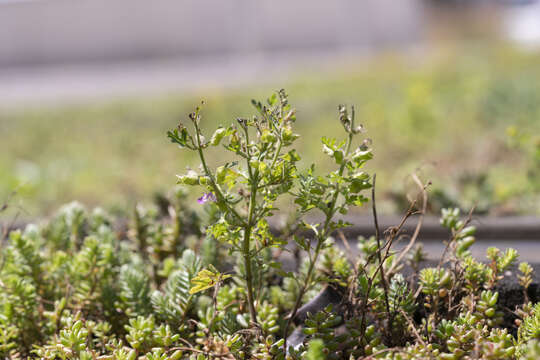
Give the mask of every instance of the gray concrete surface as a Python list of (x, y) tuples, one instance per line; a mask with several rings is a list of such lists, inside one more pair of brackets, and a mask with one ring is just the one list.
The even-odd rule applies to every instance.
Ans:
[(336, 0), (330, 1), (288, 0), (151, 0), (36, 0), (0, 2), (0, 67), (12, 66), (113, 61), (121, 59), (144, 59), (176, 56), (199, 58), (204, 55), (214, 55), (267, 52), (318, 49), (342, 49), (372, 46), (383, 47), (415, 41), (421, 35), (422, 19), (422, 2), (418, 0)]
[[(106, 99), (117, 97), (197, 90), (217, 87), (226, 88), (252, 83), (281, 82), (307, 65), (332, 63), (336, 67), (344, 56), (361, 55), (386, 49), (399, 50), (422, 47), (438, 22), (430, 11), (430, 2), (425, 0), (335, 0), (327, 2), (272, 0), (152, 0), (0, 0), (0, 107), (15, 107)], [(533, 5), (509, 10), (506, 16), (506, 31), (513, 40), (520, 41), (513, 33), (525, 34), (527, 42), (537, 31), (537, 22), (526, 20), (537, 16), (537, 10)]]
[(0, 108), (18, 108), (22, 106), (46, 106), (69, 103), (109, 100), (122, 97), (154, 95), (172, 92), (179, 93), (191, 93), (216, 89), (229, 89), (252, 84), (263, 85), (272, 84), (276, 89), (282, 87), (285, 82), (304, 73), (313, 74), (331, 68), (338, 68), (342, 65), (365, 58), (367, 54), (362, 49), (337, 55), (326, 52), (283, 53), (273, 54), (257, 53), (239, 56), (227, 55), (198, 59), (165, 58), (161, 59), (123, 61), (93, 64), (78, 63), (20, 69), (8, 68), (0, 71)]
[[(472, 255), (481, 260), (486, 260), (486, 250), (490, 247), (496, 247), (503, 251), (508, 248), (515, 248), (520, 256), (518, 260), (532, 262), (540, 262), (540, 217), (530, 216), (510, 216), (506, 217), (474, 217), (471, 222), (477, 229), (476, 236), (477, 242), (470, 248)], [(451, 238), (448, 230), (441, 227), (437, 217), (426, 217), (418, 237), (418, 242), (422, 244), (428, 259), (439, 259), (445, 247), (445, 242)], [(358, 252), (356, 239), (360, 236), (368, 237), (374, 235), (374, 224), (371, 216), (351, 216), (344, 219), (355, 225), (343, 230), (343, 234), (348, 241), (346, 246), (339, 235), (334, 235), (337, 244), (353, 259)], [(402, 228), (402, 232), (405, 236), (401, 240), (394, 243), (393, 249), (398, 250), (407, 245), (409, 238), (413, 233), (417, 223), (417, 218), (411, 217)], [(396, 216), (383, 216), (378, 219), (381, 232), (400, 223), (400, 218)], [(312, 219), (311, 223), (318, 223), (318, 219)], [(310, 232), (306, 232), (305, 236), (310, 236)]]
[(351, 54), (362, 55), (375, 49), (414, 45), (422, 35), (422, 0), (362, 0), (336, 0), (329, 2), (270, 0), (152, 0), (0, 0), (0, 107), (14, 107), (105, 99), (121, 96), (142, 95), (213, 88), (227, 88), (251, 83), (282, 82), (307, 66), (316, 64), (319, 69), (330, 62), (339, 67), (339, 60)]

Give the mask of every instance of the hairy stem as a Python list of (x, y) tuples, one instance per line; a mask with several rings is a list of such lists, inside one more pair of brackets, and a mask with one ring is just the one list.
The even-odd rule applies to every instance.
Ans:
[(195, 126), (197, 143), (197, 149), (201, 163), (203, 167), (205, 174), (210, 180), (210, 184), (220, 202), (226, 206), (228, 211), (233, 214), (233, 215), (242, 225), (246, 225), (245, 221), (231, 205), (227, 201), (223, 193), (217, 183), (212, 173), (209, 169), (207, 165), (203, 150), (202, 149), (200, 135), (200, 129), (194, 121)]
[(250, 182), (250, 198), (248, 212), (248, 219), (245, 226), (242, 250), (246, 275), (247, 300), (252, 323), (257, 324), (257, 316), (254, 302), (253, 289), (253, 276), (251, 264), (250, 243), (252, 230), (254, 225), (256, 202), (256, 197), (258, 185), (258, 169), (253, 172), (249, 163), (251, 158), (249, 147), (249, 133), (246, 127), (244, 128), (246, 136), (246, 149), (247, 157), (246, 159)]
[(253, 226), (252, 222), (254, 213), (256, 189), (252, 187), (253, 191), (250, 196), (248, 222), (245, 228), (242, 252), (243, 252), (244, 262), (246, 274), (246, 283), (248, 303), (252, 323), (257, 323), (256, 311), (254, 302), (253, 289), (253, 277), (251, 265), (250, 244), (250, 239)]

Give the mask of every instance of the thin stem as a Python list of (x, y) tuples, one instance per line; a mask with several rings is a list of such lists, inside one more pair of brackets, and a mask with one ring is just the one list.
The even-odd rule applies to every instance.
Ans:
[(244, 263), (246, 274), (246, 284), (248, 305), (252, 323), (257, 324), (257, 316), (254, 302), (253, 289), (253, 277), (251, 264), (250, 243), (252, 229), (254, 225), (256, 202), (256, 198), (258, 183), (258, 169), (253, 172), (249, 163), (251, 158), (249, 147), (249, 134), (247, 128), (244, 128), (246, 135), (246, 151), (248, 156), (246, 159), (250, 182), (250, 197), (247, 222), (245, 226), (242, 252), (244, 259)]
[(243, 225), (246, 225), (245, 221), (238, 213), (227, 201), (223, 193), (217, 184), (214, 177), (212, 173), (208, 168), (204, 154), (202, 150), (200, 136), (200, 130), (195, 122), (194, 123), (195, 128), (197, 143), (197, 149), (199, 156), (202, 165), (206, 175), (210, 179), (210, 183), (213, 189), (221, 203), (222, 203), (226, 206), (228, 211), (233, 214), (236, 219)]
[[(405, 215), (401, 220), (398, 226), (393, 229), (389, 235), (389, 239), (384, 246), (386, 249), (382, 262), (379, 263), (375, 271), (370, 278), (366, 272), (368, 279), (368, 284), (361, 310), (361, 323), (360, 327), (362, 330), (361, 340), (365, 338), (365, 327), (366, 315), (370, 293), (373, 285), (373, 281), (376, 277), (379, 271), (382, 271), (383, 264), (389, 256), (391, 248), (395, 239), (410, 216), (411, 216), (415, 213), (413, 210), (416, 204), (416, 199), (410, 205)], [(410, 243), (414, 244), (414, 242), (419, 233), (422, 224), (423, 214), (425, 214), (427, 199), (425, 188), (420, 184), (424, 198), (423, 208), (419, 222), (418, 222), (414, 233)], [(392, 266), (386, 274), (392, 274), (396, 265), (401, 261), (400, 257), (399, 260), (393, 262)], [(366, 265), (372, 260), (372, 255), (367, 260)]]
[(274, 157), (271, 164), (270, 169), (273, 169), (274, 167), (281, 150), (282, 146), (282, 142), (280, 138), (278, 138), (278, 144), (276, 152), (275, 151)]
[[(256, 177), (259, 175), (257, 171), (254, 178), (250, 170), (251, 187), (252, 191), (250, 201), (248, 218), (247, 223), (227, 201), (221, 190), (217, 184), (213, 175), (207, 165), (202, 149), (200, 135), (200, 130), (196, 122), (194, 122), (196, 132), (197, 148), (203, 169), (210, 180), (210, 183), (218, 198), (227, 208), (241, 224), (244, 228), (244, 237), (242, 251), (244, 259), (246, 272), (246, 281), (248, 304), (252, 320), (255, 324), (257, 321), (255, 308), (253, 298), (252, 273), (251, 264), (251, 258), (249, 253), (251, 232), (253, 225), (253, 218), (255, 207), (255, 199), (257, 186)], [(248, 144), (246, 149), (248, 153), (247, 161), (249, 170), (249, 143)], [(249, 138), (245, 138), (249, 142)]]
[(384, 292), (384, 297), (386, 309), (390, 320), (388, 325), (390, 330), (393, 320), (393, 313), (390, 312), (390, 309), (388, 297), (388, 287), (384, 271), (384, 266), (381, 254), (382, 251), (380, 237), (380, 231), (377, 214), (376, 205), (375, 188), (376, 190), (376, 174), (373, 175), (372, 194), (372, 209), (374, 221), (375, 229), (375, 235), (377, 243), (377, 253), (380, 269), (382, 281)]
[(428, 198), (426, 189), (429, 184), (425, 185), (424, 186), (417, 176), (414, 172), (411, 176), (419, 188), (422, 195), (422, 207), (418, 221), (414, 232), (408, 244), (401, 252), (393, 263), (388, 272), (389, 274), (393, 274), (398, 265), (414, 245), (422, 227), (427, 208), (427, 202)]
[[(314, 268), (319, 256), (324, 241), (329, 234), (329, 229), (331, 221), (335, 212), (335, 207), (339, 194), (339, 182), (336, 186), (328, 211), (326, 215), (326, 219), (322, 230), (317, 237), (317, 243), (313, 258), (310, 258), (310, 263), (305, 281), (299, 293), (292, 311), (287, 321), (284, 331), (284, 349), (287, 350), (287, 335), (290, 324), (296, 315), (301, 303), (303, 297), (310, 283)], [(350, 132), (348, 136), (346, 148), (345, 157), (349, 155), (351, 145), (354, 133)], [(342, 177), (346, 163), (345, 158), (339, 169), (338, 175)]]
[(244, 259), (246, 274), (246, 283), (248, 303), (251, 319), (253, 323), (257, 323), (256, 311), (254, 303), (253, 288), (252, 279), (253, 277), (251, 265), (250, 246), (250, 240), (253, 224), (252, 224), (254, 212), (255, 204), (255, 197), (256, 193), (252, 192), (250, 200), (248, 222), (245, 228), (244, 234), (243, 247), (242, 251)]

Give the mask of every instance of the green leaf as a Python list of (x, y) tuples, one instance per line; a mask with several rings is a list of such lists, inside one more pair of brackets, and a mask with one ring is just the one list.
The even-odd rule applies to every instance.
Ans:
[(365, 150), (358, 148), (352, 155), (352, 160), (358, 164), (361, 164), (373, 158), (373, 154), (371, 149)]
[[(320, 339), (312, 339), (309, 343), (308, 345), (308, 349), (306, 353), (306, 360), (323, 360), (327, 358), (324, 352), (323, 353), (324, 346), (324, 342)], [(311, 332), (315, 333), (312, 331), (303, 331), (309, 336)]]
[(349, 191), (352, 193), (357, 193), (363, 190), (371, 188), (371, 185), (369, 181), (369, 175), (363, 172), (357, 172), (351, 176), (350, 181)]
[(241, 174), (233, 170), (226, 166), (219, 166), (216, 172), (216, 180), (219, 185), (223, 185), (225, 184), (230, 188), (231, 188), (236, 184), (236, 180)]
[(189, 145), (188, 140), (192, 141), (192, 137), (189, 134), (186, 128), (180, 125), (178, 125), (180, 126), (176, 129), (167, 132), (167, 135), (171, 141), (172, 142), (178, 144), (180, 148), (184, 148), (186, 147), (190, 148), (190, 143)]
[(309, 245), (310, 244), (306, 243), (306, 239), (304, 237), (300, 237), (296, 235), (294, 235), (293, 238), (295, 242), (302, 250), (307, 251), (309, 250)]
[(301, 159), (297, 152), (294, 149), (290, 151), (286, 154), (282, 156), (283, 160), (290, 162), (295, 162), (300, 160)]
[(337, 164), (342, 164), (344, 157), (343, 151), (339, 149), (333, 152), (335, 153), (333, 154)]
[(267, 99), (269, 105), (272, 106), (276, 105), (277, 103), (278, 97), (277, 99), (277, 94), (274, 92), (270, 97), (269, 99), (268, 97), (268, 101)]
[(189, 292), (191, 294), (195, 294), (202, 291), (206, 290), (215, 286), (222, 281), (226, 279), (231, 277), (230, 275), (226, 275), (219, 273), (216, 269), (211, 266), (211, 270), (205, 269), (201, 270), (192, 280), (191, 283), (192, 285)]

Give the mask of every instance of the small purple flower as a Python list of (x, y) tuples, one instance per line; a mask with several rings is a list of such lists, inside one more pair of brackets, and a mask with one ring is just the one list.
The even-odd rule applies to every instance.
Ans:
[(199, 204), (203, 204), (209, 201), (214, 202), (217, 200), (216, 197), (213, 192), (208, 192), (210, 193), (205, 193), (197, 200)]

